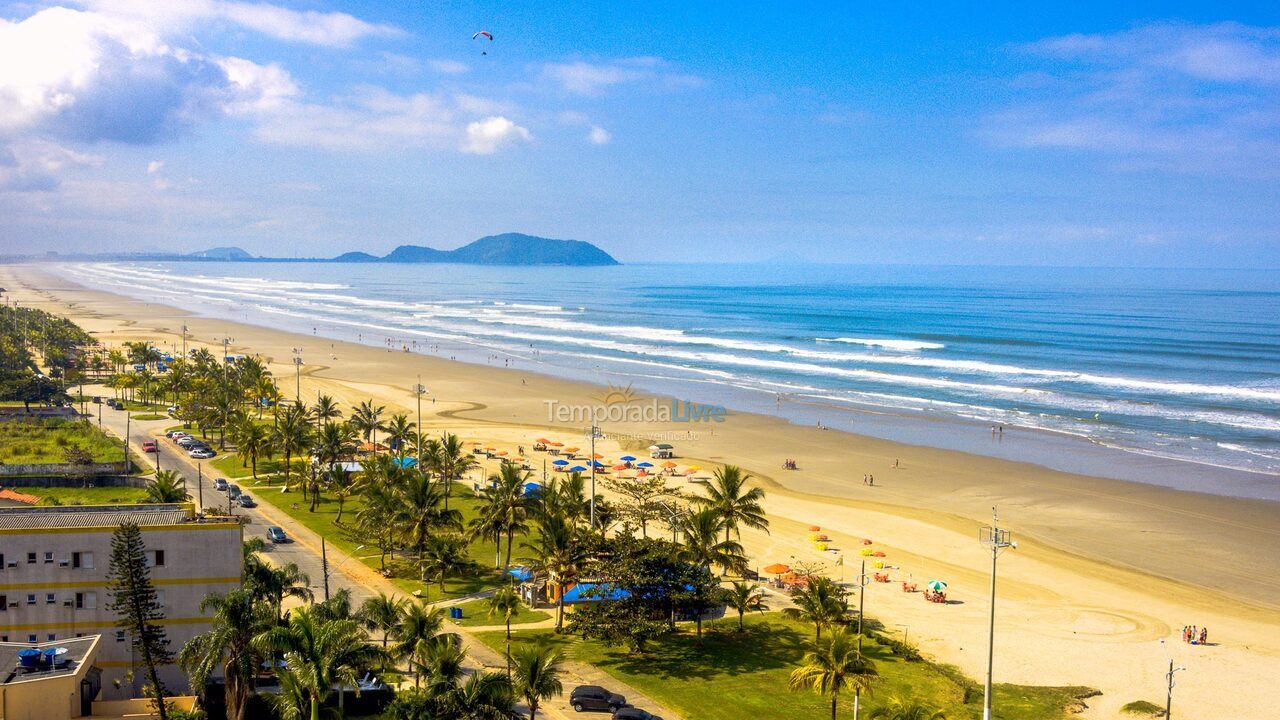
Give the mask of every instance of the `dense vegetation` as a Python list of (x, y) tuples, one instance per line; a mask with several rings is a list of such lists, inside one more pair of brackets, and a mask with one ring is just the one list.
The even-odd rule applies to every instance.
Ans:
[(91, 336), (71, 321), (40, 310), (14, 306), (0, 305), (0, 401), (20, 401), (28, 408), (33, 404), (48, 404), (69, 399), (63, 390), (65, 382), (76, 382), (80, 372), (80, 349), (97, 343)]

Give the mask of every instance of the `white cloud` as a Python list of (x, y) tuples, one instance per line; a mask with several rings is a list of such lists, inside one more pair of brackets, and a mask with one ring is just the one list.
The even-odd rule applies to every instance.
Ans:
[(634, 57), (602, 62), (577, 61), (558, 63), (547, 63), (541, 66), (539, 75), (543, 80), (558, 86), (563, 92), (594, 97), (617, 85), (642, 81), (667, 89), (676, 89), (701, 85), (701, 79), (695, 76), (672, 72), (667, 69), (667, 63), (659, 57)]
[(469, 123), (466, 128), (466, 137), (461, 147), (463, 152), (475, 154), (492, 154), (502, 147), (517, 141), (527, 141), (531, 139), (529, 131), (504, 117), (496, 116)]
[(301, 92), (288, 72), (277, 64), (261, 65), (237, 57), (226, 57), (216, 61), (227, 76), (229, 93), (224, 108), (232, 114), (275, 110), (282, 107), (286, 101), (299, 96)]
[(24, 192), (43, 192), (55, 190), (61, 185), (61, 173), (64, 169), (101, 166), (103, 159), (99, 156), (78, 152), (45, 140), (20, 140), (0, 147), (0, 190)]
[(608, 131), (601, 127), (596, 125), (592, 125), (588, 134), (588, 139), (592, 144), (599, 145), (603, 145), (608, 143), (612, 140), (612, 135)]
[(433, 59), (427, 61), (428, 66), (436, 73), (448, 75), (458, 75), (468, 73), (471, 68), (466, 64), (459, 61), (447, 59)]
[(188, 31), (199, 24), (214, 21), (228, 22), (280, 40), (333, 47), (347, 47), (367, 37), (402, 35), (402, 31), (390, 25), (370, 23), (343, 12), (298, 11), (267, 3), (238, 2), (229, 0), (78, 0), (78, 4), (90, 8), (103, 15), (143, 22), (163, 32)]
[(158, 160), (154, 160), (149, 162), (146, 169), (146, 173), (149, 175), (153, 175), (161, 171), (165, 165), (164, 161)]

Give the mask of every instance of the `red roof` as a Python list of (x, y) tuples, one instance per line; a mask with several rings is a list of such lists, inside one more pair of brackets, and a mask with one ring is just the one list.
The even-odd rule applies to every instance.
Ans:
[(17, 492), (12, 490), (0, 488), (0, 500), (5, 500), (30, 505), (35, 505), (41, 499), (37, 496)]

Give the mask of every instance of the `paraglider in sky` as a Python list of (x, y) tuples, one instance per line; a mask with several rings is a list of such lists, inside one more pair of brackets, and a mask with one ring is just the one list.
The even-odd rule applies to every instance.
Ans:
[[(493, 36), (490, 32), (483, 30), (473, 33), (472, 40), (474, 41), (480, 38), (485, 38), (488, 42), (492, 42)], [(487, 55), (487, 50), (482, 50), (482, 55)]]

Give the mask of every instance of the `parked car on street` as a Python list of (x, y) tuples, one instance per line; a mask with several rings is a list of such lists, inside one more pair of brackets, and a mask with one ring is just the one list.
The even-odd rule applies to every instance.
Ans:
[(226, 480), (222, 478), (218, 478), (214, 480), (214, 486), (215, 490), (220, 491), (228, 491), (228, 484)]
[(256, 507), (256, 503), (250, 495), (243, 493), (238, 496), (237, 500), (242, 507), (249, 508)]
[(234, 484), (229, 484), (227, 491), (229, 495), (232, 499), (236, 499), (242, 494), (242, 490), (238, 485)]
[(152, 441), (145, 441), (142, 446), (144, 453), (158, 453), (158, 447), (156, 442)]
[(593, 711), (613, 712), (627, 705), (624, 696), (608, 691), (604, 687), (585, 685), (573, 688), (570, 698), (570, 704), (576, 712)]
[(184, 436), (177, 439), (177, 444), (185, 448), (190, 448), (190, 446), (200, 442), (198, 439), (190, 436)]
[(207, 459), (215, 457), (216, 453), (207, 447), (198, 447), (187, 452), (190, 458), (197, 459)]
[(617, 710), (613, 716), (614, 720), (662, 720), (662, 718), (639, 708), (629, 707), (625, 707)]
[(274, 543), (287, 543), (291, 541), (283, 529), (277, 526), (271, 526), (266, 530), (266, 535), (269, 540)]

